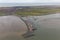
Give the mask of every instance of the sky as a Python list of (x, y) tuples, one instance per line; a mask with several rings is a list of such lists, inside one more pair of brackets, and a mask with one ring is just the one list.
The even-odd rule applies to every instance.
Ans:
[(60, 0), (0, 0), (0, 3), (52, 3), (50, 2), (55, 3), (56, 3), (60, 2)]
[(0, 0), (0, 7), (5, 6), (3, 7), (8, 6), (31, 6), (38, 5), (42, 5), (40, 4), (44, 5), (49, 4), (47, 5), (52, 4), (50, 5), (54, 4), (52, 5), (57, 4), (58, 5), (59, 4), (60, 6), (60, 0)]

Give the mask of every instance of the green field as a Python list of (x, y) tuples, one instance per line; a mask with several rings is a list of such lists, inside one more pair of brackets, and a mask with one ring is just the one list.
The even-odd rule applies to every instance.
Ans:
[(30, 11), (24, 11), (26, 12), (22, 11), (24, 12), (18, 11), (16, 11), (16, 15), (21, 15), (25, 16), (29, 15), (30, 17), (30, 15), (34, 16), (38, 16), (42, 15), (51, 14), (55, 13), (60, 12), (60, 9), (34, 9)]
[[(26, 15), (30, 16), (32, 15), (33, 16), (37, 16), (49, 14), (53, 14), (59, 12), (60, 12), (60, 8), (54, 8), (56, 9), (52, 8), (47, 9), (49, 8), (38, 8), (40, 9), (36, 8), (31, 8), (33, 9), (29, 9), (17, 10), (15, 11), (14, 14), (13, 13), (14, 12), (9, 12), (5, 11), (7, 12), (1, 11), (0, 12), (0, 17), (2, 15), (6, 15), (11, 13), (14, 15), (15, 15), (28, 16)], [(28, 11), (29, 10), (31, 11)]]

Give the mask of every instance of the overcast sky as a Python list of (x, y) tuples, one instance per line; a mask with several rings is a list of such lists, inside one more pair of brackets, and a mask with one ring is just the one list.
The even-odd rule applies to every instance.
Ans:
[(60, 0), (0, 0), (0, 3), (52, 3), (50, 2), (54, 3), (52, 2), (56, 3), (60, 2)]
[[(51, 4), (56, 5), (56, 4), (60, 5), (60, 0), (0, 0), (0, 7), (4, 6), (2, 7), (9, 6), (28, 6), (41, 5), (45, 5), (47, 4), (50, 5), (48, 4), (53, 5)], [(25, 3), (25, 4), (24, 5), (24, 3)]]

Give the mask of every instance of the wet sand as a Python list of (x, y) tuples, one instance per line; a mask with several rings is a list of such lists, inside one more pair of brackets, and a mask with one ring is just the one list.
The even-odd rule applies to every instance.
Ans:
[[(35, 36), (28, 38), (27, 39), (22, 37), (23, 36), (18, 36), (20, 35), (18, 31), (18, 33), (13, 32), (15, 33), (12, 32), (12, 33), (13, 34), (9, 33), (11, 35), (6, 34), (9, 35), (2, 38), (0, 39), (3, 40), (60, 40), (60, 14), (58, 12), (57, 14), (53, 14), (41, 16), (29, 16), (29, 18), (27, 18), (29, 20), (33, 22), (33, 25), (38, 29), (34, 32)], [(3, 36), (3, 35), (2, 34), (2, 36)], [(26, 19), (26, 18), (25, 18), (25, 19)]]

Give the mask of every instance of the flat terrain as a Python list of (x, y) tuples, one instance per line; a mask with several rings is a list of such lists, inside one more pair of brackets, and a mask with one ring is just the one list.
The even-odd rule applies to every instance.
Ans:
[[(35, 8), (37, 7), (29, 8), (25, 8), (16, 10), (16, 9), (12, 11), (13, 12), (9, 11), (7, 11), (11, 9), (6, 10), (6, 12), (3, 8), (4, 11), (1, 11), (0, 9), (0, 15), (2, 16), (6, 15), (10, 15), (10, 12), (12, 16), (13, 15), (15, 15), (19, 16), (17, 15), (22, 16), (29, 16), (29, 18), (23, 17), (24, 18), (29, 20), (33, 22), (33, 25), (38, 29), (33, 33), (36, 35), (29, 38), (24, 38), (21, 36), (19, 36), (19, 32), (15, 33), (17, 32), (12, 32), (12, 34), (10, 33), (7, 34), (3, 35), (1, 32), (0, 37), (1, 37), (7, 35), (9, 36), (7, 36), (2, 38), (0, 38), (0, 40), (60, 40), (60, 5), (58, 9), (58, 7), (51, 6), (53, 7), (49, 6), (44, 6), (41, 8), (42, 7), (37, 8), (39, 7)], [(47, 14), (49, 15), (46, 15)], [(11, 34), (9, 35), (8, 34)]]
[[(58, 14), (53, 14), (41, 16), (28, 16), (30, 17), (26, 19), (30, 20), (34, 23), (34, 26), (38, 29), (33, 33), (36, 35), (29, 38), (24, 38), (21, 36), (19, 36), (19, 33), (17, 33), (11, 32), (14, 33), (0, 39), (1, 40), (60, 40), (60, 13), (56, 13)], [(26, 18), (24, 16), (25, 20)], [(3, 36), (5, 35), (0, 35)]]
[(37, 27), (37, 29), (35, 33), (35, 36), (28, 39), (31, 40), (60, 40), (60, 14), (58, 13), (56, 14), (54, 14), (42, 16), (35, 16), (36, 20), (35, 21), (34, 20), (32, 20), (32, 18), (33, 17), (34, 18), (33, 16), (31, 17), (30, 16), (31, 20), (34, 21), (34, 23), (35, 23), (35, 27)]
[(45, 5), (41, 6), (20, 6), (8, 7), (0, 7), (0, 15), (17, 15), (28, 16), (26, 15), (32, 16), (30, 15), (35, 16), (33, 15), (37, 16), (49, 14), (53, 14), (59, 12), (60, 12), (60, 5)]

